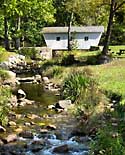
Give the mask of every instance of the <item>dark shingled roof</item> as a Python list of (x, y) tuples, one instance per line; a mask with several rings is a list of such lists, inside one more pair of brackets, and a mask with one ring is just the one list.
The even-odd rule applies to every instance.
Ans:
[[(104, 27), (102, 26), (88, 26), (76, 27), (72, 26), (74, 27), (71, 27), (71, 32), (104, 32)], [(67, 33), (68, 31), (68, 27), (45, 27), (42, 29), (42, 33)]]

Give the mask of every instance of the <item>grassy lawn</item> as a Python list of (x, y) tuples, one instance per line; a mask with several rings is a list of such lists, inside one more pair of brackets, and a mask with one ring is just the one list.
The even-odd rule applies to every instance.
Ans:
[(125, 92), (124, 94), (125, 90), (125, 59), (121, 59), (119, 60), (115, 60), (108, 64), (94, 66), (90, 66), (90, 70), (91, 68), (93, 72), (96, 79), (100, 85), (101, 88), (105, 90), (114, 92), (115, 93), (122, 94), (125, 98)]
[(117, 52), (121, 49), (125, 49), (125, 45), (121, 45), (117, 46), (112, 46), (108, 47), (112, 50), (110, 51)]

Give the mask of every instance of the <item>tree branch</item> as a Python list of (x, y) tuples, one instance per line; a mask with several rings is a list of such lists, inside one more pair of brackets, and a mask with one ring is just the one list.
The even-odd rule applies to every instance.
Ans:
[(125, 4), (125, 1), (124, 1), (116, 7), (113, 11), (114, 14), (120, 7), (122, 7), (123, 4)]

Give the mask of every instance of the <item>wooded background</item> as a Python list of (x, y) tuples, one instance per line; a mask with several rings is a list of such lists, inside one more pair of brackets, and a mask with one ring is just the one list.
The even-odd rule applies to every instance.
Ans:
[[(125, 0), (1, 0), (0, 7), (0, 44), (5, 46), (8, 51), (12, 45), (16, 50), (21, 46), (43, 46), (44, 44), (42, 33), (40, 33), (41, 29), (46, 26), (68, 26), (72, 22), (73, 27), (74, 26), (99, 25), (103, 25), (105, 28), (105, 32), (101, 40), (101, 44), (107, 43), (111, 45), (125, 45), (125, 4)], [(110, 34), (112, 29), (112, 35)], [(111, 35), (111, 40), (109, 39)], [(25, 40), (25, 45), (23, 44)]]

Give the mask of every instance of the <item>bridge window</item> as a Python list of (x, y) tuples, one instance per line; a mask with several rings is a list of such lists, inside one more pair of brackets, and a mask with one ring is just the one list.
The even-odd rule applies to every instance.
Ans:
[(56, 41), (60, 41), (61, 38), (60, 37), (56, 37)]
[(84, 38), (85, 41), (88, 41), (89, 39), (88, 35), (87, 37), (86, 35)]

